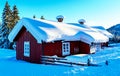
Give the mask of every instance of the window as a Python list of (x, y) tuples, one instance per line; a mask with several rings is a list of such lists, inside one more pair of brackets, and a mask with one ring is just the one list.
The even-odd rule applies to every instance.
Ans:
[(29, 57), (30, 55), (30, 42), (29, 41), (25, 41), (24, 44), (24, 56), (25, 56)]
[(62, 53), (65, 57), (65, 55), (69, 55), (70, 53), (70, 43), (69, 42), (65, 42), (63, 43), (62, 44)]

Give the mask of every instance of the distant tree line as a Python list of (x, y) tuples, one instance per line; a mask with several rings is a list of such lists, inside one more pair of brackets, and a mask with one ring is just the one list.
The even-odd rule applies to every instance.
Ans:
[(19, 13), (18, 14), (18, 10), (16, 6), (17, 5), (14, 5), (12, 10), (10, 9), (10, 5), (8, 3), (7, 1), (3, 10), (2, 17), (2, 23), (0, 27), (0, 48), (12, 48), (12, 44), (14, 43), (10, 43), (8, 39), (8, 36), (11, 31), (20, 18), (18, 15)]

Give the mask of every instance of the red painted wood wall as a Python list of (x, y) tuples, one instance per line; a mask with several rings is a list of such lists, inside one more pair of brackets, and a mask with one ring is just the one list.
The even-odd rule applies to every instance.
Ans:
[(43, 43), (44, 51), (43, 55), (45, 55), (54, 56), (52, 55), (62, 56), (62, 42), (60, 41), (57, 41), (53, 42)]
[(80, 41), (71, 41), (70, 44), (70, 48), (71, 52), (70, 53), (71, 55), (75, 54), (79, 54), (80, 52), (80, 46), (79, 48), (80, 44)]
[[(16, 47), (16, 53), (17, 59), (21, 59), (27, 61), (36, 63), (40, 63), (40, 55), (42, 54), (41, 51), (42, 47), (41, 49), (41, 44), (38, 44), (35, 38), (27, 31), (26, 30), (24, 26), (21, 31), (19, 33), (15, 39), (16, 43), (17, 47), (16, 45), (17, 49)], [(30, 57), (28, 57), (24, 56), (24, 41), (30, 41)]]
[(79, 45), (80, 49), (80, 53), (83, 54), (81, 53), (86, 54), (90, 54), (90, 48), (89, 44), (83, 43), (85, 42), (80, 41), (80, 47)]
[[(62, 56), (62, 43), (61, 41), (49, 42), (45, 43), (45, 42), (41, 44), (37, 43), (36, 39), (28, 32), (30, 31), (26, 31), (26, 29), (27, 28), (23, 27), (16, 37), (14, 41), (16, 41), (16, 46), (17, 44), (16, 49), (16, 58), (18, 59), (27, 61), (35, 63), (40, 63), (41, 55), (45, 55), (54, 56), (52, 55)], [(90, 49), (89, 45), (83, 42), (79, 41), (69, 41), (70, 43), (70, 54), (78, 54), (83, 53), (87, 54), (90, 53)], [(30, 41), (30, 57), (28, 57), (24, 56), (24, 41)]]
[(70, 44), (71, 54), (89, 54), (90, 53), (90, 49), (89, 44), (83, 43), (85, 42), (77, 41), (71, 41)]

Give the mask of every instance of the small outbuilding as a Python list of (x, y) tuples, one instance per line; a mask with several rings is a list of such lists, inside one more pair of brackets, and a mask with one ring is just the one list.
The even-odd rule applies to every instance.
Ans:
[(58, 22), (45, 20), (33, 19), (27, 18), (23, 18), (18, 22), (11, 32), (8, 37), (11, 42), (15, 42), (16, 44), (16, 58), (18, 59), (27, 61), (35, 63), (41, 63), (41, 56), (44, 55), (51, 56), (56, 55), (60, 57), (69, 55), (78, 54), (82, 53), (87, 54), (93, 53), (101, 49), (101, 44), (109, 41), (109, 38), (103, 34), (98, 31), (87, 27), (85, 28), (77, 26), (71, 24), (67, 24), (62, 22)]

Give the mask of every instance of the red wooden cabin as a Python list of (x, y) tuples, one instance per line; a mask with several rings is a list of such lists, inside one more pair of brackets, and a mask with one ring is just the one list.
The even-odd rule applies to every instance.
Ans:
[[(76, 26), (63, 23), (55, 22), (44, 20), (38, 20), (26, 18), (24, 18), (20, 20), (9, 35), (9, 37), (8, 37), (11, 42), (16, 42), (16, 58), (18, 59), (27, 61), (35, 63), (40, 63), (41, 61), (41, 56), (43, 55), (47, 55), (51, 56), (56, 55), (62, 57), (60, 56), (65, 56), (70, 55), (83, 53), (86, 54), (92, 53), (93, 51), (95, 52), (96, 47), (92, 45), (95, 44), (100, 44), (99, 46), (103, 43), (108, 41), (108, 38), (105, 36), (99, 33), (96, 33), (97, 36), (97, 34), (101, 36), (103, 38), (99, 38), (97, 41), (97, 38), (95, 38), (90, 34), (85, 33), (83, 29), (80, 29), (80, 28)], [(93, 32), (94, 33), (95, 35), (95, 32)]]

